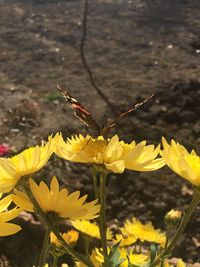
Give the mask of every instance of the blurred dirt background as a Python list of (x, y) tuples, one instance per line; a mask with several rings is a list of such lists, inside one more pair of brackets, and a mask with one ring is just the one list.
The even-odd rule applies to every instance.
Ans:
[[(200, 63), (200, 21), (199, 17), (200, 5), (199, 0), (96, 0), (89, 3), (88, 26), (85, 53), (96, 82), (118, 112), (123, 111), (155, 92), (154, 98), (119, 124), (112, 134), (117, 132), (121, 138), (128, 142), (134, 139), (138, 141), (145, 139), (150, 143), (159, 144), (163, 135), (169, 140), (173, 138), (183, 144), (189, 149), (194, 148), (199, 154), (200, 134)], [(5, 143), (11, 146), (12, 150), (9, 156), (31, 145), (35, 145), (52, 133), (62, 131), (66, 137), (80, 132), (85, 134), (88, 130), (75, 117), (56, 89), (56, 84), (62, 84), (90, 110), (100, 123), (114, 117), (110, 109), (93, 88), (80, 58), (80, 45), (82, 34), (82, 21), (84, 1), (76, 0), (0, 0), (0, 144)], [(111, 175), (109, 179), (108, 206), (108, 223), (121, 225), (125, 219), (135, 216), (144, 221), (153, 221), (156, 227), (165, 228), (162, 219), (166, 212), (172, 208), (184, 208), (191, 200), (191, 186), (175, 175), (166, 168), (159, 171), (144, 174), (126, 171), (123, 175)], [(41, 229), (36, 236), (34, 229), (40, 229), (37, 223), (32, 224), (27, 214), (20, 220), (25, 230), (15, 236), (0, 239), (0, 254), (5, 255), (14, 267), (31, 266), (34, 262), (41, 245)], [(86, 166), (66, 162), (53, 157), (48, 165), (36, 175), (48, 179), (55, 175), (71, 190), (81, 189), (82, 194), (87, 193), (93, 198), (90, 174)], [(193, 263), (200, 261), (200, 207), (198, 207), (173, 255)]]

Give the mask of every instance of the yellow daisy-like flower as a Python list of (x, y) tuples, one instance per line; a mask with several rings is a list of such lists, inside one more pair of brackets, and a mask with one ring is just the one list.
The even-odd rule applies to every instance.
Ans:
[(134, 244), (137, 240), (138, 238), (136, 236), (132, 235), (126, 236), (124, 238), (124, 236), (120, 234), (116, 234), (115, 237), (114, 241), (113, 239), (114, 244), (118, 243), (120, 240), (120, 242), (119, 246), (122, 247), (130, 246), (130, 245)]
[[(12, 201), (12, 197), (13, 196), (9, 195), (4, 198), (0, 200), (0, 236), (6, 236), (14, 234), (20, 231), (21, 229), (21, 227), (17, 225), (12, 223), (8, 223), (8, 222), (18, 216), (22, 209), (14, 208), (10, 210), (7, 210)], [(3, 194), (0, 194), (0, 199), (2, 195)]]
[(143, 141), (138, 144), (134, 141), (129, 144), (124, 143), (123, 141), (119, 141), (118, 135), (113, 136), (112, 138), (107, 140), (100, 136), (95, 139), (88, 135), (85, 138), (81, 135), (70, 138), (69, 137), (65, 143), (61, 134), (57, 134), (54, 138), (54, 142), (55, 152), (58, 156), (71, 161), (85, 163), (89, 163), (99, 165), (103, 165), (106, 169), (115, 173), (122, 173), (126, 169), (138, 171), (151, 171), (156, 170), (160, 168), (165, 164), (162, 158), (156, 158), (160, 151), (159, 145), (156, 149), (153, 145), (146, 145), (146, 141)]
[[(99, 248), (98, 250), (97, 248), (92, 250), (92, 254), (90, 255), (89, 256), (90, 259), (94, 267), (101, 267), (103, 262), (103, 255), (99, 253), (98, 255)], [(87, 267), (86, 265), (80, 262), (77, 262), (76, 265), (78, 267)]]
[(176, 267), (174, 266), (179, 267), (186, 267), (186, 265), (184, 261), (180, 258), (178, 259), (177, 260), (176, 264), (172, 263), (174, 264), (170, 263), (170, 259), (166, 259), (164, 260), (164, 264), (159, 264), (158, 267), (162, 266), (167, 267)]
[[(128, 258), (126, 257), (129, 257), (129, 260), (131, 264), (141, 266), (146, 264), (148, 260), (148, 256), (147, 256), (143, 254), (136, 254), (131, 252), (127, 252), (129, 251), (125, 249), (119, 249), (120, 257), (120, 259), (124, 259), (124, 260), (120, 265), (120, 267), (128, 267)], [(100, 249), (96, 248), (93, 251), (92, 249), (92, 254), (90, 255), (90, 259), (94, 266), (95, 267), (101, 267), (104, 260), (103, 255)], [(77, 267), (85, 267), (87, 266), (81, 263), (77, 263)]]
[(168, 166), (170, 168), (176, 173), (182, 177), (189, 181), (193, 184), (197, 186), (200, 186), (200, 156), (197, 155), (193, 149), (190, 154), (185, 147), (177, 143), (173, 140), (172, 139), (171, 144), (168, 144), (165, 138), (162, 138), (163, 148), (164, 148), (161, 152), (161, 154), (165, 162)]
[[(90, 221), (84, 220), (74, 220), (76, 221), (71, 221), (72, 226), (81, 232), (89, 236), (94, 237), (98, 239), (100, 239), (100, 234), (98, 225), (95, 222), (91, 223)], [(111, 240), (112, 238), (112, 233), (108, 228), (107, 230), (107, 240)]]
[[(140, 266), (144, 266), (148, 261), (148, 256), (147, 256), (143, 254), (136, 254), (132, 252), (127, 252), (129, 251), (123, 248), (122, 248), (118, 251), (120, 252), (120, 256), (122, 257), (119, 257), (126, 260), (122, 262), (120, 266), (121, 267), (128, 267), (128, 259), (129, 258), (130, 263), (134, 265)], [(126, 257), (128, 256), (128, 258)]]
[[(61, 218), (72, 219), (70, 220), (77, 219), (92, 219), (96, 217), (101, 205), (97, 205), (98, 199), (88, 203), (84, 203), (88, 195), (84, 195), (83, 197), (79, 198), (81, 192), (77, 191), (69, 194), (67, 188), (59, 189), (59, 184), (55, 176), (50, 183), (50, 189), (43, 181), (38, 185), (30, 178), (30, 188), (37, 202), (42, 210), (46, 213), (53, 212)], [(28, 198), (25, 193), (15, 190), (15, 195), (13, 196), (13, 200), (17, 205), (23, 209), (28, 211), (33, 212), (33, 206), (31, 202)]]
[(43, 144), (40, 146), (31, 147), (18, 154), (17, 155), (10, 158), (0, 158), (0, 192), (4, 193), (12, 190), (18, 182), (22, 176), (29, 175), (39, 170), (46, 164), (53, 152), (52, 149), (52, 144), (51, 146), (52, 139), (50, 136), (48, 141), (47, 144)]
[[(65, 263), (63, 263), (62, 262), (61, 267), (69, 267), (69, 265)], [(49, 264), (47, 263), (43, 266), (45, 267), (49, 267)], [(33, 267), (38, 267), (34, 265), (33, 265)]]
[[(148, 261), (148, 256), (143, 254), (135, 254), (131, 253), (128, 255), (130, 263), (134, 265), (141, 266), (145, 266), (145, 265)], [(124, 267), (128, 267), (128, 260), (127, 260), (126, 260), (121, 266)], [(126, 262), (127, 261), (127, 265)]]
[[(78, 232), (74, 230), (71, 230), (67, 232), (62, 234), (62, 236), (66, 243), (73, 246), (77, 242), (79, 235), (79, 233)], [(60, 247), (61, 246), (60, 242), (57, 238), (56, 236), (52, 231), (50, 234), (50, 242), (54, 244), (55, 244), (56, 247)]]
[(182, 218), (182, 212), (179, 210), (175, 210), (174, 209), (170, 210), (165, 216), (164, 218), (165, 224), (168, 226), (166, 227), (172, 228), (176, 226), (178, 226), (178, 225), (180, 222)]
[(176, 266), (177, 267), (186, 267), (186, 266), (185, 262), (181, 259), (178, 259)]
[(165, 259), (163, 263), (161, 265), (161, 263), (156, 266), (157, 267), (163, 267), (161, 266), (166, 267), (174, 267), (174, 265), (170, 264), (168, 260), (169, 259)]
[(127, 220), (126, 221), (123, 228), (120, 229), (123, 235), (126, 236), (132, 236), (132, 235), (138, 239), (140, 239), (141, 242), (147, 241), (149, 242), (153, 242), (161, 244), (162, 246), (164, 245), (166, 240), (166, 236), (164, 232), (163, 234), (160, 229), (155, 229), (152, 224), (151, 222), (146, 224), (142, 224), (139, 220), (134, 217), (133, 217), (131, 221)]

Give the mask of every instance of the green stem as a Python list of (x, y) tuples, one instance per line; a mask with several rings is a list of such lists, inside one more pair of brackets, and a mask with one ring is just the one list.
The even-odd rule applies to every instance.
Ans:
[(44, 266), (46, 263), (47, 256), (49, 244), (50, 230), (49, 228), (48, 228), (45, 234), (45, 238), (44, 239), (42, 248), (39, 260), (39, 267), (44, 267)]
[(96, 200), (98, 197), (98, 192), (97, 177), (98, 173), (95, 167), (93, 165), (92, 170), (92, 174), (93, 182), (94, 194)]
[(173, 238), (167, 247), (161, 254), (150, 266), (151, 267), (153, 267), (157, 265), (172, 252), (175, 246), (177, 241), (180, 237), (186, 227), (193, 212), (199, 203), (200, 201), (200, 193), (198, 187), (194, 192), (194, 194), (191, 202), (184, 216), (180, 225), (177, 230)]
[(90, 260), (84, 256), (80, 254), (73, 250), (73, 248), (69, 245), (68, 245), (60, 234), (59, 230), (58, 229), (49, 219), (46, 215), (46, 213), (42, 210), (40, 206), (37, 202), (30, 188), (28, 183), (25, 183), (24, 186), (25, 191), (27, 195), (31, 201), (33, 205), (35, 210), (43, 219), (47, 225), (48, 228), (54, 233), (61, 244), (66, 253), (70, 254), (73, 257), (84, 264), (89, 267), (94, 267), (94, 266)]
[(53, 266), (51, 267), (57, 267), (58, 257), (59, 256), (54, 255), (53, 258)]
[(90, 241), (87, 236), (86, 238), (85, 236), (84, 241), (85, 249), (85, 253), (88, 257), (89, 255), (89, 249)]
[(102, 250), (103, 248), (104, 262), (104, 267), (106, 267), (106, 259), (108, 255), (107, 248), (107, 240), (106, 235), (107, 231), (106, 220), (106, 173), (102, 172), (100, 174), (100, 206), (101, 204), (100, 213), (99, 224), (101, 240)]
[(141, 254), (142, 250), (142, 244), (140, 242), (139, 247), (139, 254)]

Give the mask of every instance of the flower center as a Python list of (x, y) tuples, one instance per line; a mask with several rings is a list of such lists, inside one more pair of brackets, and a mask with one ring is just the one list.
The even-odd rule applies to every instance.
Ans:
[(85, 151), (89, 157), (93, 158), (94, 161), (100, 163), (102, 162), (103, 164), (103, 158), (104, 152), (106, 148), (107, 144), (107, 140), (91, 139), (88, 143), (84, 149), (85, 149)]
[(67, 145), (69, 149), (70, 150), (76, 153), (78, 153), (85, 148), (90, 140), (85, 138), (85, 139), (74, 138), (70, 140), (69, 138)]

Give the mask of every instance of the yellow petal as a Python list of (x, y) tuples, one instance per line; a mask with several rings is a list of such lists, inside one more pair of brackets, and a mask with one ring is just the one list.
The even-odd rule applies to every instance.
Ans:
[(14, 208), (14, 209), (0, 213), (0, 222), (6, 222), (11, 220), (18, 216), (21, 212), (22, 210), (18, 208)]
[(24, 192), (21, 192), (17, 190), (14, 190), (15, 195), (12, 195), (12, 199), (15, 204), (23, 210), (29, 211), (30, 212), (34, 212), (33, 205), (29, 198), (28, 197)]
[(0, 212), (1, 212), (8, 208), (8, 207), (12, 201), (12, 195), (9, 195), (0, 200)]
[(123, 172), (125, 168), (125, 164), (124, 160), (119, 160), (112, 163), (108, 164), (105, 164), (106, 168), (109, 170), (110, 170), (115, 173), (123, 173)]
[(20, 231), (21, 229), (21, 227), (17, 225), (10, 223), (0, 223), (0, 236), (8, 236), (16, 233)]
[(111, 161), (111, 162), (119, 159), (121, 156), (123, 152), (123, 148), (121, 146), (119, 142), (119, 139), (117, 135), (113, 136), (115, 137), (112, 137), (107, 146), (105, 152), (105, 161), (108, 162), (106, 161)]

